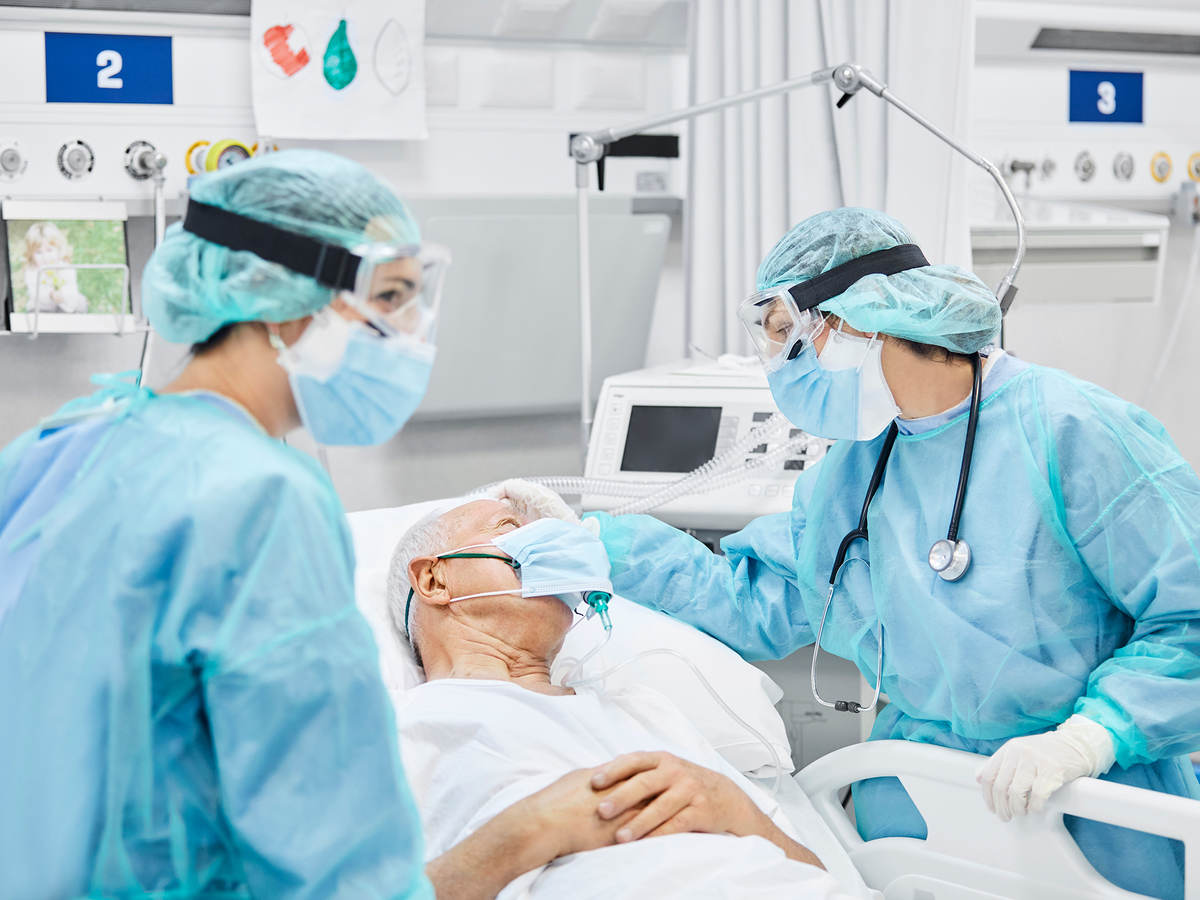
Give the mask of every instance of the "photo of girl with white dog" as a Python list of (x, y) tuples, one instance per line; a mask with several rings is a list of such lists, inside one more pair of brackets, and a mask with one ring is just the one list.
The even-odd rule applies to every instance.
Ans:
[(112, 314), (124, 311), (123, 275), (120, 270), (75, 268), (80, 265), (97, 264), (125, 264), (126, 258), (124, 222), (112, 220), (49, 220), (21, 221), (8, 221), (8, 244), (14, 312), (63, 313), (73, 314), (102, 313)]

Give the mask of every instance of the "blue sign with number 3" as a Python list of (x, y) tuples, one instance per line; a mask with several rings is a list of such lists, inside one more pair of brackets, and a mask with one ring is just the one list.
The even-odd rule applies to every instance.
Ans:
[(1143, 123), (1143, 72), (1111, 72), (1084, 70), (1069, 70), (1069, 122), (1108, 122)]
[(173, 104), (172, 39), (166, 36), (66, 33), (46, 32), (45, 36), (45, 77), (47, 102)]

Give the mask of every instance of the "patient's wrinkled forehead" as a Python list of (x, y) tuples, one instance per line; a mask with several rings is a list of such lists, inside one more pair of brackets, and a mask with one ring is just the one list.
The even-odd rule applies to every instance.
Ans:
[(486, 499), (471, 502), (447, 512), (444, 517), (448, 523), (455, 547), (488, 542), (494, 537), (514, 530), (523, 524), (513, 506), (506, 501)]

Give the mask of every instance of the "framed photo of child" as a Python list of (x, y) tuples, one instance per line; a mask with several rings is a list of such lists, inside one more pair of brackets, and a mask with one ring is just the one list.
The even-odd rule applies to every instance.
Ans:
[(117, 202), (4, 201), (3, 210), (7, 235), (10, 329), (15, 332), (122, 332), (132, 329), (125, 205)]

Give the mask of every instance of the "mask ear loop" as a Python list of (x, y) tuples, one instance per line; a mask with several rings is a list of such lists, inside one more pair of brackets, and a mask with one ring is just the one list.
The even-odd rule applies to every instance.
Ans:
[[(883, 342), (878, 331), (871, 334), (871, 336), (862, 362), (859, 367), (860, 373), (865, 366), (872, 353), (873, 348), (876, 343), (880, 344), (882, 354), (882, 346)], [(881, 356), (880, 358), (880, 366), (881, 364)], [(890, 394), (890, 385), (889, 392)]]
[[(473, 553), (467, 551), (483, 548), (490, 548), (492, 544), (478, 544), (465, 547), (443, 554), (439, 554), (436, 558), (441, 560), (448, 559), (490, 559), (500, 561), (511, 567), (516, 573), (521, 567), (521, 563), (513, 558), (490, 553)], [(449, 599), (450, 603), (458, 602), (462, 600), (493, 596), (514, 596), (523, 597), (524, 593), (519, 593), (509, 590), (500, 590), (466, 595)]]
[[(446, 553), (437, 555), (436, 559), (470, 558), (475, 559), (493, 559), (503, 562), (511, 567), (514, 571), (518, 571), (521, 566), (520, 562), (510, 557), (493, 554), (475, 553), (466, 552), (475, 549), (489, 548), (494, 545), (486, 543), (473, 545), (468, 545)], [(458, 602), (462, 600), (493, 596), (512, 596), (521, 597), (525, 595), (509, 590), (503, 590), (467, 595), (449, 599), (450, 603)], [(414, 592), (411, 586), (406, 600), (404, 620), (406, 633), (409, 626), (409, 619)]]

